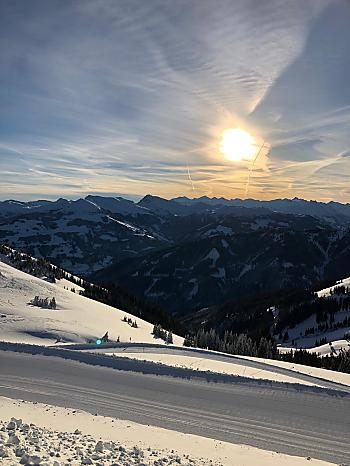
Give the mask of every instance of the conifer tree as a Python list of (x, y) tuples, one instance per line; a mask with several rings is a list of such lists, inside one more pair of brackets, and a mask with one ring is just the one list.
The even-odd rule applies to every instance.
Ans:
[(167, 335), (166, 343), (167, 342), (169, 344), (173, 344), (173, 336), (171, 331), (169, 331)]

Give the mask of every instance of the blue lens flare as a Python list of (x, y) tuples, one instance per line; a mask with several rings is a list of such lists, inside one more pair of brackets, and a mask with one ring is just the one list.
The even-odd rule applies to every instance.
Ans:
[(97, 345), (101, 345), (102, 341), (101, 339), (97, 339), (96, 342)]

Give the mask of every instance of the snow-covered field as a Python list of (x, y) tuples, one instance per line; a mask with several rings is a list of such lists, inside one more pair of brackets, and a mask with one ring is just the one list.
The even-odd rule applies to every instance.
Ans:
[(17, 464), (59, 466), (70, 464), (74, 466), (80, 465), (131, 466), (169, 466), (173, 465), (200, 466), (301, 466), (306, 465), (325, 466), (333, 463), (281, 454), (242, 445), (238, 445), (154, 427), (142, 425), (132, 422), (94, 415), (81, 411), (56, 407), (44, 404), (10, 400), (0, 396), (0, 461), (3, 466), (12, 466)]
[[(82, 296), (78, 294), (79, 287), (64, 279), (53, 284), (20, 271), (5, 263), (0, 261), (0, 341), (41, 345), (54, 345), (59, 338), (61, 342), (74, 343), (80, 343), (93, 342), (107, 331), (110, 339), (115, 341), (119, 338), (121, 342), (128, 343), (162, 344), (163, 340), (154, 338), (152, 334), (153, 325), (122, 311)], [(164, 353), (160, 351), (146, 354), (140, 348), (140, 353), (129, 353), (126, 348), (124, 352), (118, 352), (118, 356), (150, 361), (174, 367), (184, 367), (200, 371), (207, 371), (251, 378), (290, 383), (301, 383), (291, 375), (286, 375), (260, 369), (248, 367), (243, 363), (218, 361), (201, 357), (189, 357), (180, 353), (173, 355)], [(31, 305), (30, 302), (36, 295), (42, 297), (55, 297), (57, 304), (57, 310), (44, 309)], [(125, 316), (137, 321), (138, 328), (134, 328), (122, 320)], [(174, 344), (181, 348), (184, 340), (174, 334)], [(100, 348), (98, 352), (114, 353)], [(303, 381), (304, 386), (316, 384)], [(72, 292), (70, 288), (74, 288), (76, 292)]]
[[(197, 355), (191, 355), (181, 354), (183, 338), (173, 335), (174, 343), (180, 350), (177, 354), (161, 351), (147, 352), (143, 349), (128, 351), (128, 343), (163, 344), (163, 340), (153, 338), (153, 325), (120, 310), (84, 297), (78, 294), (79, 287), (64, 279), (53, 284), (20, 271), (0, 261), (0, 341), (41, 345), (47, 346), (52, 345), (58, 340), (69, 343), (82, 343), (93, 342), (108, 330), (110, 340), (119, 340), (126, 345), (124, 352), (119, 350), (116, 356), (152, 362), (172, 367), (184, 367), (192, 370), (245, 377), (257, 380), (265, 380), (289, 383), (301, 383), (305, 385), (319, 385), (318, 383), (299, 380), (292, 376), (296, 366), (278, 361), (264, 360), (265, 364), (291, 369), (291, 374), (283, 374), (261, 368), (247, 366), (242, 359), (242, 364), (237, 361), (222, 361)], [(299, 366), (298, 372), (350, 385), (349, 375), (303, 366)], [(44, 309), (31, 305), (30, 302), (36, 295), (42, 297), (55, 297), (57, 304), (57, 310)], [(137, 321), (138, 328), (134, 328), (122, 320), (125, 316)], [(98, 352), (113, 355), (113, 349), (98, 348)], [(70, 288), (75, 288), (76, 292), (72, 292)], [(210, 352), (212, 356), (216, 352)], [(262, 362), (261, 358), (256, 360)]]
[(350, 374), (319, 368), (298, 364), (277, 360), (261, 358), (252, 357), (248, 356), (241, 356), (237, 355), (236, 357), (238, 358), (262, 362), (271, 366), (279, 367), (284, 368), (301, 374), (305, 374), (325, 380), (331, 381), (345, 385), (350, 386)]
[[(54, 344), (59, 339), (64, 342), (85, 343), (101, 337), (108, 331), (110, 339), (115, 341), (119, 338), (121, 342), (131, 342), (162, 343), (161, 339), (155, 340), (152, 334), (153, 325), (145, 321), (120, 310), (79, 295), (77, 286), (64, 279), (53, 284), (27, 274), (12, 267), (0, 261), (0, 340), (4, 341), (46, 345)], [(57, 310), (45, 309), (30, 305), (30, 301), (36, 296), (50, 298), (55, 297), (57, 304)], [(126, 316), (137, 322), (138, 328), (133, 328), (122, 319)], [(183, 339), (174, 334), (173, 338), (175, 344), (182, 345)], [(76, 293), (69, 290), (75, 287)]]
[[(319, 346), (308, 348), (304, 348), (309, 352), (318, 354), (322, 356), (331, 355), (339, 355), (339, 351), (348, 351), (350, 348), (350, 340), (341, 339), (339, 340), (331, 341), (328, 343)], [(293, 351), (297, 348), (293, 347), (291, 348), (289, 347), (279, 347), (279, 352), (284, 353), (291, 351)]]

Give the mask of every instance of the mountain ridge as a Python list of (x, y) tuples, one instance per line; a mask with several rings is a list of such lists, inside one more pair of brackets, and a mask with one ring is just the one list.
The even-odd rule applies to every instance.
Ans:
[(147, 194), (137, 202), (118, 196), (88, 195), (84, 198), (73, 200), (62, 198), (52, 201), (48, 200), (20, 201), (12, 199), (0, 201), (0, 215), (15, 215), (36, 210), (42, 212), (64, 209), (71, 210), (76, 206), (81, 207), (86, 203), (97, 209), (102, 208), (117, 213), (137, 214), (141, 215), (152, 213), (191, 214), (194, 206), (201, 205), (204, 210), (215, 206), (255, 208), (262, 207), (276, 212), (303, 215), (311, 215), (321, 218), (331, 218), (341, 223), (350, 219), (350, 203), (342, 203), (334, 201), (325, 202), (313, 200), (308, 200), (297, 198), (279, 198), (268, 200), (248, 199), (216, 197), (203, 196), (196, 198), (189, 198), (185, 196), (167, 199), (159, 196)]

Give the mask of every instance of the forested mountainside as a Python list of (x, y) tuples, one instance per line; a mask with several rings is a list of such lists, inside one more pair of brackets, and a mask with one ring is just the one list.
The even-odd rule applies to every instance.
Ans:
[(281, 228), (276, 226), (232, 235), (218, 235), (186, 242), (172, 247), (150, 253), (142, 257), (122, 261), (94, 275), (94, 279), (103, 282), (114, 282), (131, 289), (137, 294), (160, 303), (166, 308), (180, 315), (187, 314), (192, 311), (227, 301), (288, 288), (309, 288), (315, 283), (325, 279), (337, 279), (348, 275), (350, 255), (350, 232), (342, 232), (324, 228), (297, 230), (293, 228)]
[[(322, 335), (318, 337), (323, 340), (322, 334), (326, 334), (335, 330), (339, 330), (342, 338), (349, 331), (350, 325), (350, 287), (338, 284), (329, 295), (324, 296), (313, 290), (297, 289), (286, 289), (275, 292), (263, 293), (231, 301), (194, 312), (184, 317), (183, 321), (185, 326), (193, 329), (202, 328), (208, 330), (214, 328), (220, 335), (227, 331), (235, 333), (246, 333), (252, 337), (273, 336), (279, 344), (291, 339), (287, 331), (294, 335), (293, 329), (299, 329), (294, 339), (296, 343), (309, 335)], [(311, 317), (315, 318), (308, 326)], [(294, 341), (290, 341), (291, 345), (294, 346)]]

